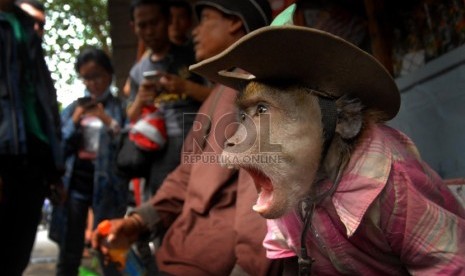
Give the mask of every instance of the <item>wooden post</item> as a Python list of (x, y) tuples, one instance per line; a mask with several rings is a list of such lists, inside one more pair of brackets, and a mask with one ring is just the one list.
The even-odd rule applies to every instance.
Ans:
[(112, 56), (113, 64), (115, 68), (115, 76), (116, 86), (118, 87), (120, 96), (128, 76), (128, 72), (134, 63), (137, 52), (136, 52), (138, 45), (137, 38), (134, 34), (129, 24), (130, 18), (129, 9), (130, 11), (130, 2), (127, 0), (110, 0), (108, 3), (108, 12), (109, 20), (111, 25), (110, 34), (112, 41), (112, 49), (113, 47)]
[(385, 9), (385, 0), (364, 0), (366, 13), (367, 15), (369, 31), (371, 39), (372, 53), (375, 58), (377, 58), (380, 63), (383, 64), (390, 73), (393, 74), (392, 53), (392, 38), (391, 31), (387, 19), (387, 14), (384, 13)]

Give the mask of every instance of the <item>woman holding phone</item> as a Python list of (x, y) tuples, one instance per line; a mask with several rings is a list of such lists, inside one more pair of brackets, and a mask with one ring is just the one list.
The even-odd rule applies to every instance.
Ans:
[(124, 121), (124, 112), (120, 100), (111, 94), (111, 88), (114, 70), (110, 59), (104, 51), (91, 47), (81, 51), (76, 60), (75, 69), (85, 85), (85, 97), (80, 98), (64, 109), (61, 115), (62, 125), (63, 145), (65, 153), (66, 172), (63, 181), (68, 195), (65, 204), (54, 209), (52, 221), (51, 238), (58, 242), (60, 250), (57, 266), (57, 275), (77, 275), (83, 253), (85, 241), (84, 237), (86, 226), (88, 210), (92, 208), (94, 215), (94, 225), (105, 219), (123, 216), (126, 210), (127, 196), (127, 186), (115, 175), (114, 165), (117, 143), (117, 136)]

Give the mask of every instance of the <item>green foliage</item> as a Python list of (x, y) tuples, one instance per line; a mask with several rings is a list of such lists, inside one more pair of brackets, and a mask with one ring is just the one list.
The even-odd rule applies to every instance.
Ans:
[(100, 47), (108, 53), (111, 53), (110, 25), (107, 12), (107, 0), (43, 0), (46, 9), (47, 19), (43, 46), (46, 52), (48, 65), (52, 73), (52, 77), (55, 81), (58, 92), (65, 93), (76, 80), (76, 74), (74, 71), (74, 64), (75, 58), (82, 46), (91, 45)]

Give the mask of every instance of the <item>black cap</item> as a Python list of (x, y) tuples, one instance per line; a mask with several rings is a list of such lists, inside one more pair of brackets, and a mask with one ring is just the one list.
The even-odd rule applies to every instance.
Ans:
[(239, 17), (242, 21), (244, 25), (246, 32), (248, 33), (256, 29), (266, 26), (270, 24), (272, 19), (272, 14), (270, 5), (268, 0), (200, 0), (195, 3), (195, 10), (198, 17), (200, 20), (200, 15), (203, 8), (206, 6), (212, 7), (226, 14), (233, 15)]

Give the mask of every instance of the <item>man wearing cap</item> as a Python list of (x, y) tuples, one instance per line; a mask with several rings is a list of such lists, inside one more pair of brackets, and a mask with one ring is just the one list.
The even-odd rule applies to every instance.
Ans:
[[(158, 233), (166, 231), (161, 245), (155, 252), (158, 269), (164, 273), (175, 275), (227, 275), (239, 273), (246, 273), (250, 275), (275, 275), (275, 263), (268, 260), (261, 244), (266, 232), (265, 220), (251, 210), (255, 191), (251, 177), (243, 171), (231, 170), (221, 167), (218, 160), (225, 141), (234, 131), (237, 124), (237, 113), (234, 104), (238, 92), (218, 84), (203, 104), (196, 118), (192, 129), (185, 140), (180, 165), (165, 180), (152, 199), (125, 219), (111, 221), (113, 237), (109, 246), (129, 245), (144, 233)], [(219, 53), (249, 32), (269, 24), (271, 20), (271, 9), (267, 0), (244, 0), (238, 1), (210, 0), (197, 2), (195, 8), (200, 22), (193, 32), (193, 36), (197, 60), (203, 60)], [(94, 247), (99, 247), (100, 238), (96, 232), (93, 241)]]
[(44, 34), (44, 28), (46, 20), (45, 12), (45, 8), (43, 4), (40, 2), (36, 0), (17, 0), (15, 3), (18, 5), (33, 18), (35, 22), (34, 25), (34, 30), (36, 31), (40, 38), (43, 38)]
[[(260, 194), (253, 209), (268, 220), (268, 234), (264, 241), (270, 259), (295, 258), (294, 269), (299, 264), (300, 275), (465, 275), (465, 211), (438, 175), (422, 160), (413, 142), (402, 133), (383, 124), (397, 115), (400, 105), (400, 95), (395, 83), (383, 66), (371, 56), (343, 39), (322, 31), (290, 25), (290, 18), (277, 17), (274, 22), (287, 26), (269, 26), (252, 32), (218, 55), (191, 66), (191, 70), (217, 83), (241, 90), (238, 101), (242, 121), (237, 132), (227, 140), (222, 156), (227, 166), (248, 170)], [(278, 151), (263, 151), (260, 138), (273, 142)], [(264, 164), (251, 162), (252, 154), (264, 159), (283, 161)], [(241, 72), (231, 72), (229, 68), (242, 68)]]

